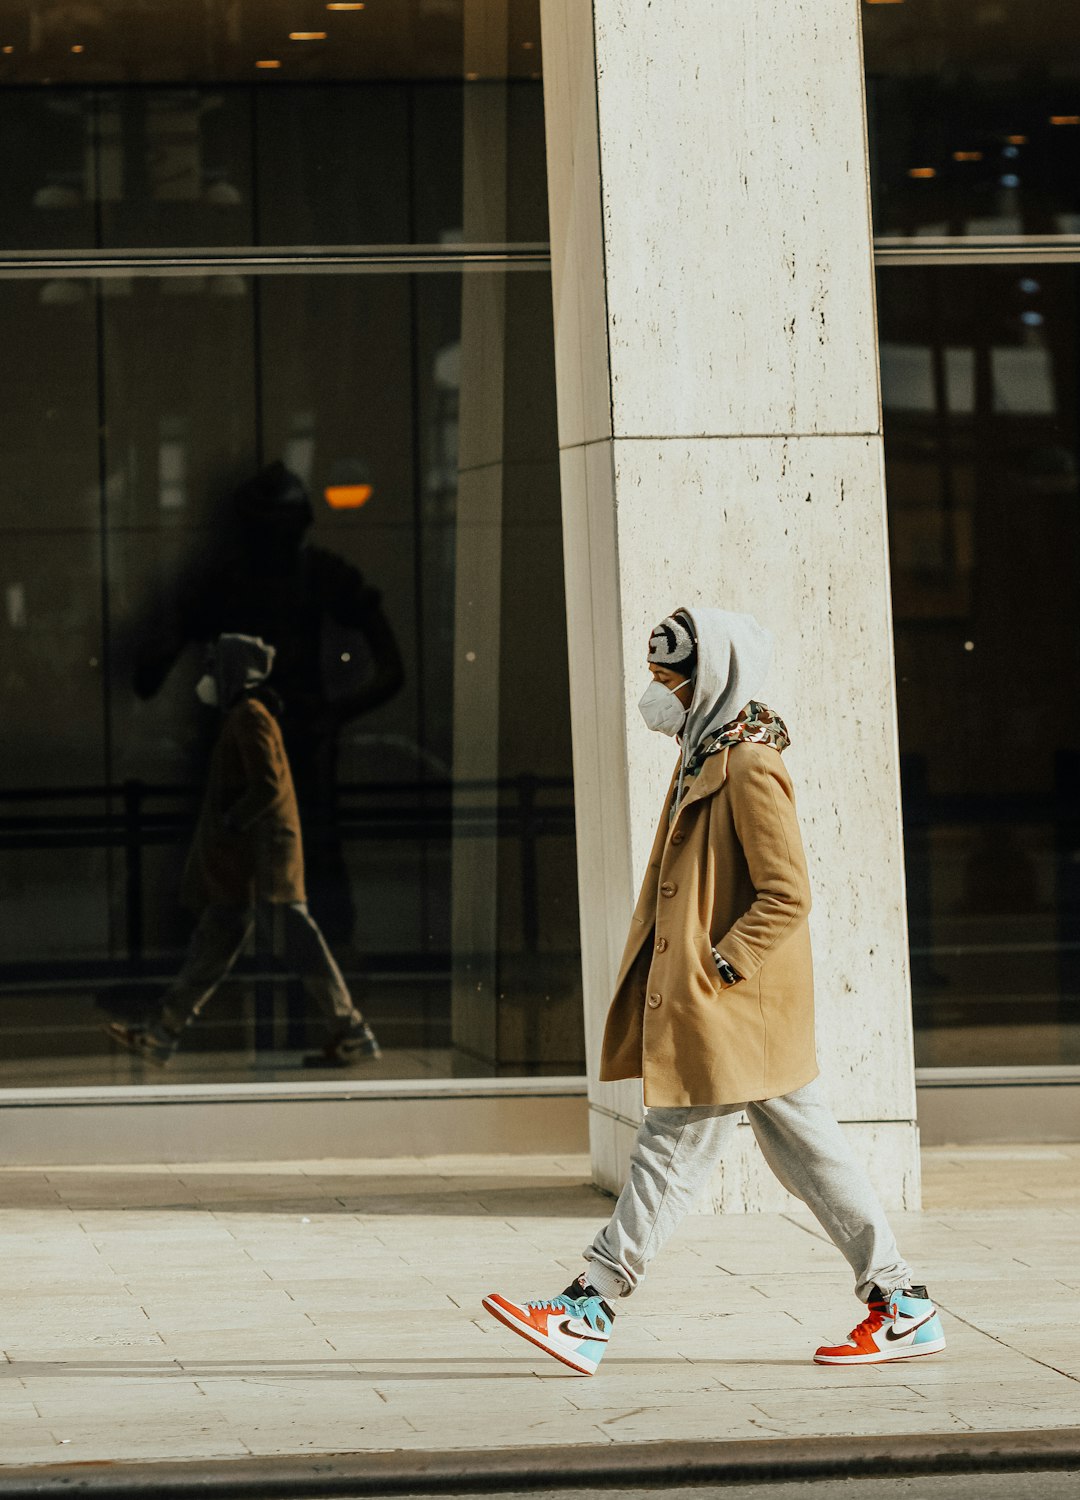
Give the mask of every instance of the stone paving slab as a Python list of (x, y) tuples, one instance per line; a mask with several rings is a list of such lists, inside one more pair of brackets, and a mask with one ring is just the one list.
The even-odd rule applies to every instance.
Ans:
[(1080, 1319), (1077, 1315), (1080, 1146), (998, 1147), (924, 1151), (925, 1212), (895, 1216), (901, 1244), (942, 1305), (950, 1348), (943, 1357), (854, 1370), (813, 1366), (812, 1348), (858, 1320), (845, 1266), (808, 1215), (694, 1216), (678, 1234), (639, 1292), (620, 1312), (615, 1342), (597, 1377), (585, 1380), (534, 1351), (481, 1311), (480, 1296), (496, 1287), (515, 1295), (551, 1295), (565, 1284), (611, 1202), (589, 1186), (584, 1158), (480, 1158), (338, 1162), (0, 1170), (0, 1463), (9, 1469), (62, 1462), (204, 1460), (276, 1455), (598, 1449), (671, 1441), (703, 1443), (880, 1435), (1061, 1431), (1080, 1424)]

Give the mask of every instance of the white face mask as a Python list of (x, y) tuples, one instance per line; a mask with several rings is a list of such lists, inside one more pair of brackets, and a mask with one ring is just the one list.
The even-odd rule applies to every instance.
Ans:
[(196, 684), (195, 692), (200, 702), (209, 707), (218, 707), (218, 692), (215, 678), (209, 673), (205, 673)]
[(680, 684), (678, 688), (669, 688), (654, 677), (639, 702), (639, 709), (646, 724), (651, 729), (673, 737), (683, 728), (688, 711), (684, 709), (676, 695), (686, 683)]

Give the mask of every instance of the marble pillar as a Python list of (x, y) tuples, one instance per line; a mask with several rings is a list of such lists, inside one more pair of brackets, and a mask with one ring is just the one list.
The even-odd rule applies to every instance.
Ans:
[[(673, 759), (672, 743), (645, 730), (637, 713), (649, 627), (680, 603), (753, 611), (775, 632), (778, 651), (765, 695), (793, 730), (788, 763), (796, 782), (815, 895), (813, 925), (822, 1075), (835, 1108), (889, 1205), (917, 1206), (919, 1191), (887, 547), (858, 0), (684, 0), (676, 9), (635, 0), (542, 0), (545, 97), (585, 995), (594, 1169), (598, 1183), (617, 1190), (640, 1111), (640, 1085), (595, 1082), (600, 1035), (631, 909)], [(716, 1175), (712, 1198), (717, 1209), (768, 1209), (787, 1202), (741, 1131), (742, 1145)]]

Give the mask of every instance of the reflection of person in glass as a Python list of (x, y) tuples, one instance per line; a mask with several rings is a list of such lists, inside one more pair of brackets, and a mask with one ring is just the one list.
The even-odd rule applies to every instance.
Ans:
[[(277, 649), (273, 683), (286, 708), (282, 728), (301, 807), (310, 902), (325, 930), (337, 942), (352, 937), (353, 909), (337, 824), (337, 754), (342, 727), (388, 700), (399, 690), (404, 676), (400, 653), (378, 593), (347, 560), (306, 540), (315, 515), (302, 480), (276, 460), (238, 488), (233, 499), (229, 533), (219, 554), (180, 582), (169, 622), (140, 651), (134, 686), (141, 697), (153, 697), (188, 643), (209, 643), (226, 631), (257, 635)], [(347, 654), (355, 659), (345, 668), (336, 652), (333, 668), (339, 681), (327, 683), (325, 641), (330, 629), (356, 634)]]
[(380, 1053), (373, 1033), (353, 1004), (343, 977), (307, 907), (297, 800), (278, 719), (280, 701), (267, 682), (276, 652), (259, 638), (225, 633), (217, 641), (196, 689), (201, 702), (221, 709), (223, 722), (211, 762), (208, 783), (184, 879), (184, 901), (199, 917), (183, 969), (165, 995), (158, 1017), (138, 1027), (114, 1021), (105, 1028), (113, 1040), (159, 1066), (171, 1059), (185, 1027), (197, 1017), (234, 964), (254, 926), (257, 901), (268, 903), (281, 926), (287, 966), (300, 977), (331, 1029), (324, 1055), (327, 1064), (343, 1066)]

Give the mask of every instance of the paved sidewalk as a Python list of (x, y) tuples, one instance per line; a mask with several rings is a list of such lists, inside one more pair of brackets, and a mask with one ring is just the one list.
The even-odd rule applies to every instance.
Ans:
[(553, 1294), (579, 1269), (579, 1254), (611, 1204), (586, 1183), (584, 1159), (500, 1158), (0, 1171), (0, 1347), (0, 1453), (4, 1464), (559, 1445), (1055, 1428), (1080, 1423), (1080, 1147), (935, 1148), (924, 1153), (926, 1211), (894, 1216), (901, 1244), (942, 1305), (950, 1348), (944, 1356), (886, 1367), (818, 1368), (808, 1358), (820, 1338), (844, 1333), (858, 1317), (845, 1265), (807, 1215), (695, 1217), (685, 1225), (618, 1321), (613, 1349), (595, 1379), (582, 1379), (537, 1353), (484, 1314), (478, 1299), (493, 1286), (523, 1296)]

